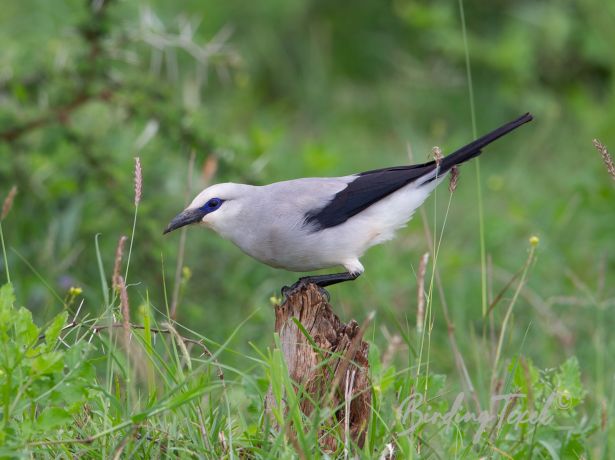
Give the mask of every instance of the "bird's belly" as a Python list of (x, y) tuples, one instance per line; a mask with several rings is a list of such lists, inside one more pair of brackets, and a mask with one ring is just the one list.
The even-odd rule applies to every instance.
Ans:
[(331, 260), (331, 257), (323, 257), (319, 248), (310, 247), (306, 248), (293, 247), (289, 249), (274, 251), (266, 254), (262, 253), (248, 254), (256, 259), (272, 267), (297, 272), (303, 272), (317, 270), (341, 264), (337, 261)]
[(344, 258), (331, 248), (335, 246), (335, 241), (320, 235), (305, 233), (299, 239), (274, 230), (268, 233), (267, 238), (263, 238), (258, 241), (253, 241), (248, 245), (243, 246), (235, 242), (238, 247), (247, 254), (261, 262), (275, 268), (279, 268), (291, 271), (302, 272), (317, 270), (342, 264)]

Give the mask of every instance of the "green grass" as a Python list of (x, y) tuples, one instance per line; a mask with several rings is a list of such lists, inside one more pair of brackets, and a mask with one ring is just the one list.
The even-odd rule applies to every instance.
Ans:
[[(514, 328), (513, 312), (534, 264), (538, 238), (530, 240), (526, 262), (490, 305), (488, 329), (460, 335), (449, 321), (450, 350), (456, 354), (459, 383), (473, 381), (472, 387), (447, 382), (447, 378), (436, 371), (438, 357), (432, 354), (432, 330), (438, 327), (433, 301), (445, 218), (440, 230), (434, 224), (435, 257), (429, 279), (425, 328), (415, 328), (410, 318), (389, 330), (372, 326), (365, 332), (370, 342), (369, 356), (372, 404), (366, 442), (361, 448), (345, 436), (341, 424), (331, 423), (331, 409), (320, 407), (307, 417), (298, 407), (305, 390), (290, 379), (276, 336), (265, 350), (253, 344), (251, 354), (230, 346), (254, 317), (250, 315), (231, 332), (224, 343), (218, 343), (170, 319), (167, 298), (162, 301), (166, 311), (156, 310), (147, 293), (130, 287), (133, 320), (122, 317), (121, 295), (125, 285), (109, 288), (98, 250), (103, 310), (95, 317), (82, 313), (81, 289), (73, 289), (57, 308), (63, 312), (42, 327), (36, 326), (28, 309), (17, 307), (10, 282), (0, 289), (0, 392), (3, 401), (0, 456), (116, 458), (125, 457), (281, 458), (346, 457), (375, 458), (392, 451), (400, 458), (478, 458), (484, 455), (507, 458), (578, 458), (597, 451), (608, 452), (608, 443), (596, 442), (604, 428), (600, 417), (611, 417), (612, 407), (603, 407), (603, 416), (583, 417), (587, 389), (582, 382), (580, 364), (574, 356), (555, 368), (539, 369), (526, 354), (524, 337), (517, 348), (511, 344), (520, 327)], [(320, 438), (326, 432), (338, 439), (336, 451), (323, 451)], [(464, 375), (473, 356), (483, 361), (476, 376)], [(276, 405), (269, 412), (264, 402), (268, 391), (272, 392)], [(509, 288), (513, 293), (507, 307), (501, 305)], [(459, 340), (466, 354), (459, 353)], [(389, 344), (382, 351), (378, 343)], [(508, 396), (503, 402), (493, 398)]]
[[(595, 423), (584, 422), (577, 411), (585, 396), (577, 360), (571, 359), (557, 369), (540, 370), (519, 352), (506, 356), (506, 366), (496, 366), (498, 378), (506, 384), (497, 394), (521, 393), (533, 396), (516, 401), (515, 408), (522, 420), (516, 429), (509, 422), (496, 429), (496, 421), (437, 422), (432, 413), (446, 414), (451, 408), (451, 390), (442, 374), (418, 372), (417, 367), (398, 363), (405, 345), (410, 351), (413, 344), (402, 340), (385, 362), (377, 344), (371, 343), (370, 361), (373, 402), (366, 446), (345, 445), (341, 427), (329, 424), (331, 414), (322, 409), (307, 417), (298, 409), (298, 396), (304, 391), (289, 379), (277, 341), (273, 348), (239, 356), (244, 365), (239, 368), (225, 364), (224, 354), (238, 353), (228, 345), (241, 332), (241, 324), (224, 344), (218, 344), (175, 323), (156, 324), (147, 298), (138, 308), (140, 326), (131, 328), (129, 342), (123, 341), (122, 322), (113, 322), (114, 303), (98, 318), (83, 318), (65, 311), (44, 328), (35, 326), (27, 309), (15, 309), (10, 284), (0, 290), (0, 340), (3, 352), (0, 362), (0, 389), (4, 399), (1, 455), (52, 458), (65, 455), (107, 458), (121, 456), (153, 457), (260, 458), (294, 458), (300, 451), (303, 458), (324, 455), (319, 446), (319, 433), (326, 425), (339, 440), (339, 450), (330, 454), (343, 457), (344, 448), (360, 458), (373, 458), (390, 448), (403, 458), (438, 458), (492, 456), (502, 452), (517, 458), (568, 458), (589, 451), (589, 434), (599, 429)], [(265, 394), (271, 388), (277, 407), (288, 407), (288, 412), (274, 409), (270, 417), (264, 407)], [(524, 411), (540, 413), (549, 424), (537, 425), (528, 422)], [(467, 400), (461, 406), (463, 411), (479, 413)], [(489, 412), (485, 395), (481, 395), (483, 416)], [(559, 398), (550, 405), (549, 397)], [(377, 330), (368, 331), (373, 338)]]
[[(324, 426), (341, 441), (333, 457), (377, 458), (391, 450), (400, 458), (611, 458), (615, 449), (613, 339), (615, 297), (612, 235), (615, 189), (590, 141), (597, 136), (613, 149), (615, 61), (611, 52), (613, 4), (590, 0), (578, 5), (526, 0), (497, 5), (439, 0), (425, 4), (401, 0), (391, 3), (367, 0), (351, 10), (332, 2), (148, 2), (160, 23), (149, 32), (171, 36), (190, 29), (182, 18), (202, 19), (191, 44), (206, 45), (226, 24), (235, 28), (227, 46), (210, 60), (207, 83), (198, 79), (195, 57), (169, 45), (162, 54), (141, 36), (144, 10), (132, 2), (110, 2), (102, 14), (70, 1), (8, 1), (0, 22), (1, 67), (0, 84), (0, 191), (4, 195), (15, 181), (21, 191), (9, 216), (0, 223), (2, 267), (7, 283), (0, 292), (0, 457), (272, 458), (323, 457), (317, 433)], [(462, 166), (458, 189), (450, 196), (444, 184), (393, 242), (371, 249), (362, 260), (367, 272), (355, 282), (331, 288), (333, 309), (345, 321), (378, 312), (364, 335), (369, 342), (373, 404), (365, 447), (348, 444), (324, 407), (308, 417), (296, 409), (298, 388), (288, 379), (274, 333), (270, 299), (296, 275), (262, 266), (214, 235), (188, 229), (183, 264), (176, 238), (160, 236), (165, 223), (184, 205), (187, 169), (194, 169), (194, 191), (203, 186), (205, 157), (218, 159), (214, 180), (261, 183), (303, 176), (339, 175), (407, 162), (407, 149), (421, 162), (435, 143), (447, 152), (528, 109), (536, 121), (486, 149), (479, 164)], [(427, 414), (445, 414), (463, 393), (462, 410), (477, 414), (492, 408), (491, 396), (517, 392), (526, 395), (507, 410), (543, 411), (549, 423), (488, 424), (427, 420)], [(127, 345), (118, 292), (109, 283), (117, 237), (130, 234), (129, 258), (123, 270), (132, 317)], [(417, 329), (418, 263), (427, 251), (425, 327)], [(143, 196), (137, 215), (130, 195), (134, 156), (143, 160)], [(289, 413), (272, 413), (282, 431), (265, 414), (264, 399), (270, 387), (288, 403)], [(99, 95), (102, 88), (112, 92), (84, 103), (68, 113), (59, 110), (84, 91)], [(12, 140), (2, 135), (49, 114), (51, 121)], [(103, 44), (92, 59), (89, 31), (99, 33)], [(136, 142), (154, 124), (157, 130), (145, 145)], [(177, 315), (169, 315), (178, 292)], [(186, 167), (194, 151), (194, 168)]]

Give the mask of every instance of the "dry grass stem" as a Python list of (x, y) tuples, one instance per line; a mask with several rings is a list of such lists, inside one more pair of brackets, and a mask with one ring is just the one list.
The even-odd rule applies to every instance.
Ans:
[(435, 145), (432, 149), (432, 155), (438, 167), (440, 166), (443, 155), (441, 150), (440, 147), (436, 146)]
[(421, 258), (419, 263), (418, 274), (417, 301), (417, 332), (420, 334), (423, 330), (425, 318), (425, 279), (426, 269), (429, 257), (429, 252), (426, 252)]
[(612, 158), (607, 149), (605, 145), (601, 143), (598, 139), (593, 139), (593, 145), (598, 151), (600, 153), (605, 164), (608, 172), (615, 181), (615, 165)]
[(387, 443), (384, 449), (379, 458), (379, 460), (391, 460), (395, 458), (395, 454), (394, 445), (393, 443)]
[(383, 368), (387, 368), (391, 364), (394, 357), (397, 352), (405, 347), (405, 344), (401, 336), (397, 334), (390, 336), (389, 334), (386, 341), (388, 344), (387, 348), (382, 356), (382, 364)]
[(221, 448), (224, 453), (227, 453), (228, 451), (228, 447), (225, 436), (224, 431), (220, 431), (218, 434), (218, 438)]
[(128, 296), (127, 292), (126, 285), (122, 276), (118, 275), (117, 279), (117, 283), (120, 295), (120, 302), (122, 318), (122, 324), (124, 332), (125, 345), (128, 347), (130, 336), (130, 313)]
[(185, 343), (181, 336), (170, 323), (164, 323), (165, 329), (169, 331), (170, 335), (174, 338), (177, 345), (184, 359), (186, 366), (190, 370), (192, 370), (192, 365), (190, 355)]
[(352, 373), (348, 370), (346, 373), (345, 385), (344, 416), (344, 431), (345, 435), (344, 452), (344, 456), (346, 460), (350, 453), (349, 447), (350, 445), (350, 406), (352, 399), (356, 370), (352, 370)]
[(142, 171), (140, 159), (139, 157), (135, 157), (135, 180), (134, 178), (135, 186), (135, 206), (138, 206), (141, 200), (142, 192)]
[(449, 192), (453, 193), (456, 189), (458, 184), (459, 176), (459, 170), (457, 165), (456, 165), (451, 168), (450, 173), (451, 171), (449, 186)]
[(2, 209), (2, 212), (0, 216), (0, 221), (4, 220), (7, 216), (11, 209), (14, 201), (14, 199), (17, 193), (17, 188), (14, 184), (11, 188), (4, 201)]
[(121, 236), (119, 240), (117, 245), (114, 264), (114, 268), (112, 278), (112, 284), (115, 290), (119, 288), (119, 279), (121, 278), (120, 273), (125, 243), (128, 237), (125, 236)]
[(112, 459), (114, 460), (118, 460), (122, 458), (122, 454), (125, 449), (127, 445), (129, 440), (134, 438), (134, 436), (138, 428), (138, 426), (133, 426), (129, 432), (122, 440), (114, 452)]

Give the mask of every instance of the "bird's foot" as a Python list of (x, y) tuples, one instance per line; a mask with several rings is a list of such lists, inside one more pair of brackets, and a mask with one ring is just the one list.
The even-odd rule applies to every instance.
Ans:
[(290, 286), (285, 286), (281, 289), (281, 293), (283, 297), (287, 300), (291, 296), (295, 294), (299, 291), (305, 288), (310, 284), (316, 285), (329, 302), (330, 298), (330, 295), (328, 291), (319, 285), (317, 281), (312, 277), (308, 276), (299, 278), (295, 283)]

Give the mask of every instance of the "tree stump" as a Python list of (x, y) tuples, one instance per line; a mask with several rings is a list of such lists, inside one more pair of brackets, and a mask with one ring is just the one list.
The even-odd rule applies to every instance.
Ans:
[[(338, 450), (338, 439), (344, 439), (348, 436), (362, 448), (364, 442), (370, 414), (371, 390), (369, 379), (368, 344), (362, 340), (363, 330), (354, 319), (345, 325), (333, 312), (326, 291), (313, 284), (307, 284), (289, 295), (285, 302), (275, 307), (275, 332), (279, 335), (281, 349), (290, 377), (302, 389), (300, 407), (303, 413), (308, 417), (312, 414), (315, 402), (322, 409), (328, 407), (335, 416), (319, 430), (322, 449), (330, 451)], [(270, 390), (265, 401), (268, 412), (276, 404)], [(338, 434), (330, 432), (333, 425)], [(295, 321), (303, 325), (303, 331)]]

